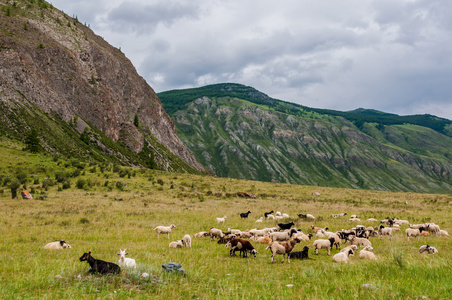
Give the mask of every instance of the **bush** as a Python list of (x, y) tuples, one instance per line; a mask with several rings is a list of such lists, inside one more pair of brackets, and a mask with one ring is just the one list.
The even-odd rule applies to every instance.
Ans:
[(65, 181), (62, 186), (63, 189), (69, 189), (71, 187), (71, 183), (69, 181)]
[(83, 189), (86, 183), (87, 182), (83, 179), (78, 179), (76, 183), (77, 188), (79, 189)]
[(13, 199), (15, 199), (17, 196), (17, 190), (20, 186), (20, 183), (17, 181), (15, 180), (10, 182), (10, 187), (12, 198)]
[(22, 172), (18, 174), (17, 173), (16, 177), (19, 181), (21, 184), (25, 184), (27, 182), (28, 178), (27, 179), (27, 174), (23, 172)]
[(122, 191), (124, 189), (125, 185), (123, 182), (119, 181), (116, 182), (116, 187)]
[(3, 186), (8, 186), (9, 184), (12, 180), (11, 178), (7, 176), (7, 178), (6, 176), (3, 180)]

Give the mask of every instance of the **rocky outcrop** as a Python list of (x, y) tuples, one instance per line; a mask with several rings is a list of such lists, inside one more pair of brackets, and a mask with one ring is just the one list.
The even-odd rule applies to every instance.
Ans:
[[(134, 67), (120, 50), (111, 46), (85, 26), (49, 5), (45, 9), (36, 4), (25, 6), (17, 4), (11, 10), (11, 16), (2, 15), (0, 19), (2, 26), (0, 37), (0, 59), (1, 99), (5, 106), (13, 101), (33, 104), (47, 113), (56, 112), (63, 120), (68, 121), (77, 116), (97, 128), (114, 141), (121, 141), (129, 146), (134, 152), (140, 152), (144, 143), (144, 134), (155, 137), (157, 141), (189, 165), (199, 170), (204, 169), (187, 150), (177, 135), (174, 122), (165, 112), (153, 89), (137, 73)], [(132, 125), (136, 114), (139, 121), (139, 130)], [(10, 6), (8, 1), (0, 1), (0, 6)]]

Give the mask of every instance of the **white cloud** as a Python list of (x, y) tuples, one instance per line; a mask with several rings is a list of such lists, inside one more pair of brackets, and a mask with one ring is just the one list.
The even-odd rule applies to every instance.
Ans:
[(449, 81), (452, 75), (452, 59), (450, 55), (452, 48), (452, 3), (438, 0), (372, 0), (354, 1), (316, 0), (275, 2), (270, 0), (252, 1), (229, 0), (154, 1), (89, 0), (72, 1), (58, 0), (52, 3), (70, 15), (77, 15), (81, 22), (87, 21), (95, 32), (123, 51), (132, 61), (139, 72), (156, 91), (197, 86), (222, 82), (236, 82), (252, 86), (273, 97), (309, 106), (345, 110), (361, 107), (377, 109), (398, 114), (429, 113), (452, 119), (450, 105), (452, 92)]

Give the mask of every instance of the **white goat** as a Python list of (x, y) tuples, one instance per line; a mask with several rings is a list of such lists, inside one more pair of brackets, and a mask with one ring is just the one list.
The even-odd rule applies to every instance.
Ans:
[(124, 257), (129, 254), (125, 252), (128, 249), (121, 250), (120, 248), (120, 253), (117, 254), (120, 255), (120, 259), (118, 260), (118, 264), (121, 268), (126, 267), (136, 269), (136, 263), (135, 259), (129, 258)]
[(220, 218), (218, 217), (216, 218), (217, 222), (217, 224), (224, 223), (225, 222), (226, 216), (222, 217), (224, 218)]
[(61, 249), (65, 249), (70, 248), (72, 247), (63, 240), (60, 241), (57, 241), (49, 243), (43, 247), (45, 248), (44, 249), (52, 250)]

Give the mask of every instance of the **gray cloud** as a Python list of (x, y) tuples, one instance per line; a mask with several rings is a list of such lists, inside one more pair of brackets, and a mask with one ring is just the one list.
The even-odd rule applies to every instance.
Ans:
[(307, 1), (287, 0), (282, 4), (270, 0), (252, 1), (193, 0), (186, 4), (177, 1), (115, 0), (67, 1), (59, 0), (53, 3), (70, 15), (77, 14), (82, 22), (85, 17), (96, 32), (112, 44), (120, 47), (136, 66), (138, 71), (156, 91), (197, 86), (221, 82), (236, 82), (252, 86), (273, 97), (309, 106), (345, 110), (361, 107), (372, 108), (400, 114), (429, 113), (452, 119), (451, 89), (448, 82), (451, 77), (452, 63), (450, 56), (452, 45), (452, 3), (438, 0), (367, 0), (361, 1), (343, 0)]

